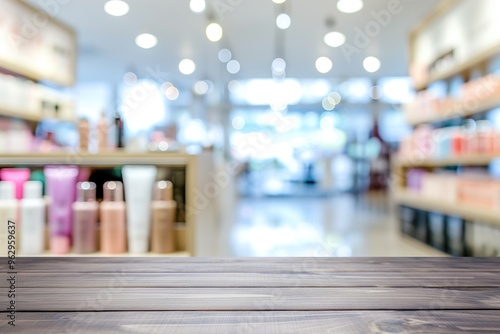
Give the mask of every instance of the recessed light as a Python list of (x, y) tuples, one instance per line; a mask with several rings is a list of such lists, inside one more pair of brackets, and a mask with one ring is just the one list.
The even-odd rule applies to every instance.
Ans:
[(154, 47), (158, 44), (158, 40), (157, 37), (151, 34), (146, 33), (140, 35), (136, 37), (135, 41), (138, 46), (145, 49), (149, 49)]
[(366, 71), (370, 73), (373, 73), (378, 71), (381, 67), (381, 63), (379, 59), (375, 57), (367, 57), (363, 62), (363, 66)]
[(198, 13), (200, 13), (204, 11), (206, 7), (206, 5), (205, 0), (191, 0), (190, 3), (190, 8), (193, 12)]
[(362, 0), (338, 0), (337, 5), (337, 9), (342, 12), (345, 13), (354, 13), (360, 11), (364, 6), (364, 4)]
[(213, 42), (217, 42), (218, 41), (222, 38), (223, 34), (223, 31), (221, 26), (217, 23), (212, 23), (208, 25), (206, 29), (206, 35), (209, 40)]
[(227, 63), (227, 69), (229, 73), (234, 74), (238, 73), (239, 72), (241, 67), (239, 62), (238, 61), (233, 59)]
[(287, 1), (285, 0), (273, 0), (273, 2), (277, 4), (281, 4)]
[(329, 58), (325, 57), (319, 57), (316, 61), (316, 68), (319, 72), (324, 74), (329, 72), (332, 69), (333, 65), (332, 61)]
[(119, 0), (111, 0), (107, 2), (106, 1), (104, 8), (106, 12), (110, 15), (115, 16), (121, 16), (126, 15), (129, 11), (129, 6), (125, 1)]
[(226, 63), (230, 61), (232, 57), (232, 54), (230, 50), (226, 49), (221, 49), (218, 54), (218, 56), (219, 60), (223, 63)]
[(278, 15), (276, 20), (276, 24), (280, 29), (284, 30), (289, 28), (291, 24), (291, 19), (289, 15), (285, 13), (283, 13)]
[(334, 32), (336, 31), (328, 33), (324, 36), (324, 41), (328, 46), (333, 47), (339, 47), (344, 44), (346, 40), (346, 36), (339, 32)]
[(191, 60), (189, 59), (183, 59), (179, 64), (179, 70), (182, 74), (187, 75), (189, 75), (195, 72), (196, 68), (196, 64)]

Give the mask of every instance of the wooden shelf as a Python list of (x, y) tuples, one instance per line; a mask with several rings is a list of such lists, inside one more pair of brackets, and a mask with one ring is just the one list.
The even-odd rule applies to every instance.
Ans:
[(439, 212), (448, 215), (452, 215), (459, 216), (466, 219), (477, 220), (484, 222), (495, 224), (500, 226), (500, 211), (495, 211), (482, 208), (467, 206), (459, 203), (447, 202), (434, 198), (426, 198), (418, 193), (405, 190), (397, 190), (392, 195), (392, 200), (396, 203), (422, 210), (434, 212)]
[(450, 157), (445, 159), (431, 160), (406, 159), (402, 158), (398, 158), (393, 162), (396, 166), (408, 168), (416, 168), (421, 167), (425, 168), (453, 166), (485, 166), (489, 165), (492, 161), (496, 159), (500, 159), (500, 155), (475, 155), (473, 156), (468, 156)]
[(484, 102), (480, 104), (474, 108), (470, 109), (460, 109), (450, 110), (446, 112), (440, 114), (432, 115), (425, 117), (407, 117), (408, 123), (414, 126), (445, 121), (460, 117), (467, 117), (491, 110), (492, 109), (500, 106), (500, 96), (499, 98), (491, 101)]
[(18, 166), (20, 165), (27, 166), (64, 165), (70, 165), (96, 167), (113, 167), (125, 165), (148, 165), (182, 167), (187, 165), (188, 161), (191, 156), (184, 153), (140, 153), (126, 152), (121, 150), (117, 151), (104, 152), (96, 154), (91, 154), (87, 152), (70, 152), (19, 154), (0, 154), (0, 166), (6, 167), (9, 166)]
[(26, 255), (20, 254), (16, 256), (21, 257), (59, 257), (57, 258), (64, 257), (84, 257), (88, 258), (97, 257), (117, 257), (121, 258), (130, 257), (184, 257), (189, 257), (189, 252), (179, 252), (164, 254), (153, 253), (139, 254), (124, 253), (120, 254), (105, 254), (101, 253), (81, 254), (70, 253), (68, 254), (53, 254), (49, 252), (39, 255)]
[(462, 63), (457, 65), (453, 68), (449, 70), (445, 71), (441, 73), (437, 73), (429, 76), (427, 82), (413, 86), (418, 91), (426, 89), (430, 85), (435, 82), (452, 78), (454, 76), (468, 72), (500, 53), (500, 45), (496, 45)]
[(0, 117), (2, 116), (4, 117), (15, 118), (27, 121), (37, 123), (43, 121), (41, 120), (49, 119), (53, 119), (66, 122), (73, 122), (76, 120), (72, 119), (59, 117), (52, 118), (48, 117), (44, 117), (40, 115), (34, 115), (34, 114), (22, 111), (17, 111), (6, 109), (4, 109), (0, 108)]

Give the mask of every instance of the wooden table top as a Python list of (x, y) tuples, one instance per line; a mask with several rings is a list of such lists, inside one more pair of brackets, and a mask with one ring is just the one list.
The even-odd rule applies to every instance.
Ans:
[(4, 314), (0, 322), (0, 333), (266, 333), (500, 333), (500, 259), (433, 258), (320, 258), (266, 259), (262, 258), (240, 259), (156, 258), (17, 258), (16, 263), (16, 327), (9, 326), (6, 314), (10, 299), (7, 295), (9, 289), (7, 260), (2, 257), (0, 267), (3, 275), (0, 281), (0, 309)]

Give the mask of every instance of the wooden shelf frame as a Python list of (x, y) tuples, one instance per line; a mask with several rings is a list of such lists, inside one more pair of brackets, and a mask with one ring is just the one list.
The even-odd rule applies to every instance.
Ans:
[(500, 155), (467, 155), (463, 156), (452, 157), (441, 159), (429, 159), (395, 158), (393, 164), (395, 166), (405, 168), (435, 168), (453, 166), (486, 166), (496, 159), (500, 159)]
[(460, 203), (442, 201), (442, 200), (435, 198), (425, 198), (421, 193), (409, 191), (411, 190), (398, 189), (391, 194), (394, 203), (430, 212), (437, 212), (448, 215), (457, 216), (467, 219), (476, 220), (498, 226), (500, 226), (500, 211), (489, 210), (484, 208), (464, 205)]
[[(500, 106), (500, 97), (493, 100), (484, 102), (479, 104), (473, 108), (458, 108), (458, 107), (440, 114), (437, 114), (424, 117), (406, 117), (409, 124), (413, 126), (423, 125), (428, 124), (437, 123), (462, 117), (468, 117), (485, 112)], [(457, 102), (457, 105), (460, 105), (460, 102)]]

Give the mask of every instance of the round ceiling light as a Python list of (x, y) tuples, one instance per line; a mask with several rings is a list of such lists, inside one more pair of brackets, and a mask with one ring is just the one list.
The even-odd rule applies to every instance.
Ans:
[(223, 31), (221, 26), (217, 23), (212, 23), (208, 25), (206, 29), (206, 33), (207, 37), (210, 41), (215, 42), (219, 41), (222, 37), (223, 35)]
[(104, 8), (106, 12), (110, 15), (115, 16), (121, 16), (126, 15), (129, 11), (129, 6), (125, 1), (119, 0), (111, 0), (107, 2), (106, 1)]
[(378, 71), (381, 67), (381, 63), (379, 59), (375, 57), (367, 57), (363, 62), (363, 66), (366, 71), (370, 73), (374, 73)]
[(364, 4), (362, 0), (338, 0), (337, 5), (337, 9), (342, 12), (345, 13), (354, 13), (360, 11), (364, 6)]
[(241, 68), (240, 63), (236, 60), (232, 60), (227, 63), (227, 69), (229, 73), (234, 74), (238, 73), (239, 72)]
[(157, 37), (151, 34), (146, 33), (140, 35), (136, 37), (135, 41), (137, 45), (138, 46), (145, 49), (149, 49), (154, 47), (158, 44), (158, 40)]
[(276, 20), (276, 24), (279, 29), (285, 30), (289, 28), (291, 24), (291, 19), (289, 15), (285, 13), (281, 13), (283, 14), (279, 14)]
[(346, 41), (346, 36), (343, 34), (339, 32), (333, 32), (327, 33), (324, 37), (324, 41), (328, 46), (333, 47), (339, 47), (343, 45)]
[(179, 64), (179, 70), (182, 74), (187, 75), (189, 75), (195, 72), (196, 68), (196, 65), (192, 60), (188, 59), (183, 59)]
[(332, 70), (333, 65), (332, 61), (329, 58), (325, 57), (319, 57), (316, 61), (316, 68), (319, 72), (324, 74), (330, 72), (331, 68)]
[(206, 5), (205, 0), (191, 0), (190, 3), (190, 10), (196, 13), (200, 13), (204, 11), (206, 7)]

